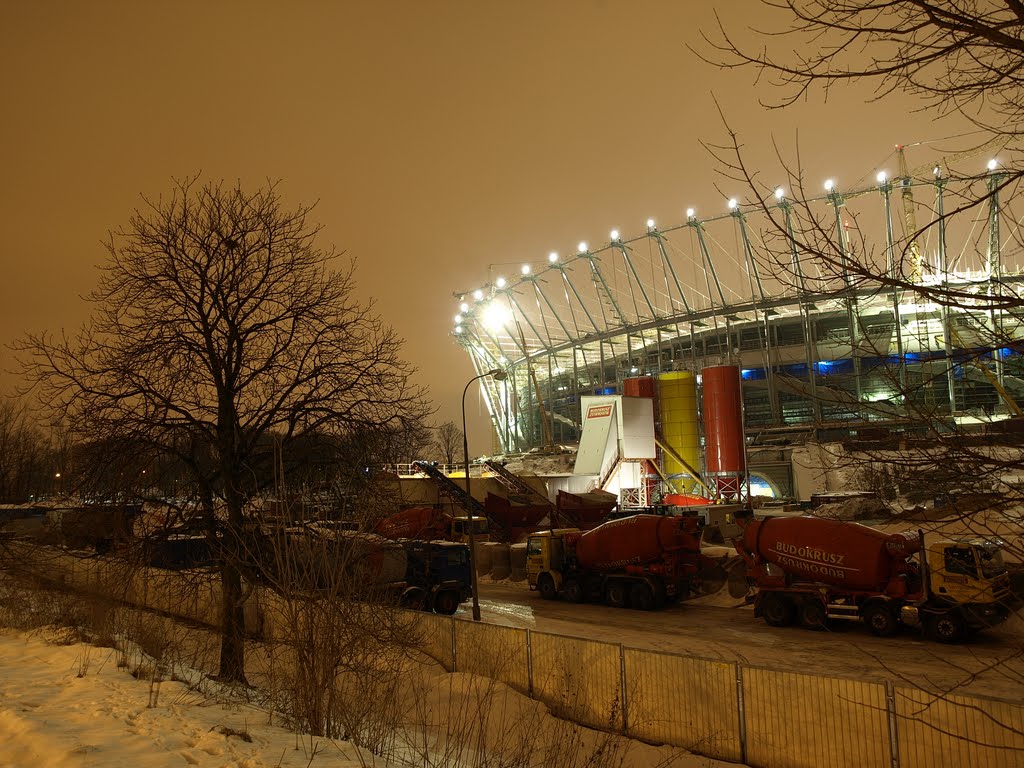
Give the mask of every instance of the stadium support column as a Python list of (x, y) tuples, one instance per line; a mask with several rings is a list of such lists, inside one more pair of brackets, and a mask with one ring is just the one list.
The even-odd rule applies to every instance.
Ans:
[(781, 411), (778, 396), (774, 362), (774, 347), (771, 336), (772, 332), (770, 320), (771, 311), (766, 305), (764, 289), (747, 231), (745, 218), (738, 205), (731, 211), (738, 224), (746, 261), (751, 294), (751, 300), (756, 312), (760, 303), (762, 321), (765, 334), (765, 342), (762, 349), (767, 381), (769, 398), (769, 406), (773, 423), (782, 424)]
[[(720, 308), (725, 308), (726, 304), (724, 293), (715, 268), (714, 263), (707, 245), (702, 223), (688, 211), (688, 223), (696, 232), (698, 243), (701, 251), (708, 292), (709, 303), (712, 310), (716, 307), (711, 288), (711, 280), (715, 281), (714, 286), (718, 295)], [(733, 361), (731, 324), (727, 315), (725, 321), (726, 334), (728, 349), (728, 360)], [(716, 330), (718, 329), (718, 313), (713, 311), (712, 314)]]
[(891, 297), (894, 320), (897, 350), (897, 376), (900, 388), (901, 402), (905, 401), (906, 386), (907, 382), (905, 353), (903, 348), (902, 333), (902, 322), (900, 306), (900, 296), (897, 283), (894, 235), (891, 207), (891, 197), (892, 185), (882, 173), (878, 177), (880, 190), (883, 196), (884, 204), (886, 231), (886, 276), (893, 280)]
[[(938, 263), (940, 284), (943, 291), (947, 288), (949, 280), (946, 244), (946, 223), (944, 211), (944, 189), (946, 182), (942, 175), (940, 166), (936, 166), (934, 170), (936, 193), (936, 205), (938, 232)], [(949, 302), (944, 302), (941, 309), (942, 315), (944, 350), (947, 362), (946, 373), (950, 410), (951, 417), (955, 414), (957, 410), (955, 383), (955, 363), (953, 355), (953, 332)]]
[(1004, 374), (1001, 350), (1004, 343), (1002, 331), (1002, 310), (995, 307), (1002, 295), (1001, 277), (1000, 228), (999, 223), (1000, 211), (999, 190), (1005, 174), (998, 172), (995, 161), (991, 161), (989, 165), (990, 172), (987, 182), (989, 196), (987, 265), (988, 281), (988, 292), (990, 299), (989, 315), (993, 333), (992, 346), (992, 354), (998, 382), (1003, 385)]
[(816, 365), (817, 359), (814, 321), (810, 313), (813, 305), (808, 299), (808, 293), (792, 221), (792, 204), (780, 196), (779, 206), (784, 212), (787, 236), (790, 246), (793, 269), (797, 282), (798, 304), (803, 324), (806, 363), (808, 370), (808, 382), (813, 414), (815, 422), (820, 423), (822, 417), (821, 405), (816, 392)]
[(859, 320), (856, 290), (851, 278), (849, 267), (850, 260), (845, 231), (842, 220), (841, 209), (845, 206), (845, 202), (841, 194), (829, 185), (828, 196), (834, 210), (837, 233), (837, 243), (841, 267), (841, 274), (844, 288), (848, 322), (848, 329), (851, 347), (851, 358), (855, 383), (855, 394), (859, 403), (862, 399), (862, 387), (860, 358), (858, 354), (859, 339), (858, 326)]
[[(677, 273), (667, 251), (662, 234), (655, 227), (649, 227), (648, 234), (656, 243), (666, 274), (671, 275), (673, 283), (687, 317), (692, 318), (693, 313)], [(688, 324), (691, 360), (696, 367), (696, 355), (694, 323), (691, 319)], [(671, 291), (666, 291), (670, 297), (670, 314), (676, 314), (671, 307)], [(676, 326), (678, 336), (678, 322)]]

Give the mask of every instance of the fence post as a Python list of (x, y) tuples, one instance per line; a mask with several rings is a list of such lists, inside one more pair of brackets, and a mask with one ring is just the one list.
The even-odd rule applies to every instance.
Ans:
[(894, 686), (891, 680), (886, 680), (886, 705), (889, 735), (892, 768), (899, 768), (900, 762), (899, 755), (898, 724), (895, 702)]
[(621, 643), (619, 646), (620, 656), (620, 683), (622, 714), (622, 729), (624, 735), (628, 734), (628, 710), (627, 687), (626, 669), (624, 648)]
[(534, 675), (533, 664), (532, 641), (532, 631), (526, 628), (526, 644), (527, 662), (528, 684), (528, 694), (531, 699), (534, 697)]
[(738, 712), (738, 731), (740, 747), (740, 763), (747, 763), (747, 737), (745, 717), (745, 708), (742, 673), (742, 669), (739, 663), (735, 663), (736, 675), (736, 681)]

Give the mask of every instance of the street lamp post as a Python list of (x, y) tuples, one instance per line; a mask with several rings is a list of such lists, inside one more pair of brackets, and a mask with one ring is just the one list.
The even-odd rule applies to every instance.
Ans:
[(490, 376), (499, 382), (507, 378), (507, 373), (501, 369), (495, 368), (468, 380), (462, 396), (462, 424), (464, 443), (465, 490), (467, 498), (467, 504), (469, 536), (469, 547), (471, 575), (472, 611), (473, 620), (479, 622), (481, 618), (479, 603), (478, 580), (476, 565), (475, 536), (475, 525), (470, 484), (470, 464), (466, 420), (465, 399), (470, 385), (476, 380)]

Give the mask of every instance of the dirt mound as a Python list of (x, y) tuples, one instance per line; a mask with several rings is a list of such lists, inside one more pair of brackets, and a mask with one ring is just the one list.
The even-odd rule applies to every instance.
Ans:
[(834, 502), (820, 505), (813, 510), (813, 514), (818, 517), (847, 521), (887, 519), (891, 517), (891, 513), (882, 501), (877, 498), (854, 497), (847, 500)]

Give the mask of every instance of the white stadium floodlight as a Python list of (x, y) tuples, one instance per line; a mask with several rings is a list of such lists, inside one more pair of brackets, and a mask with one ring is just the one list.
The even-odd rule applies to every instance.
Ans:
[(493, 301), (484, 308), (482, 320), (485, 327), (492, 331), (496, 331), (501, 329), (507, 324), (511, 317), (510, 311), (498, 301)]

